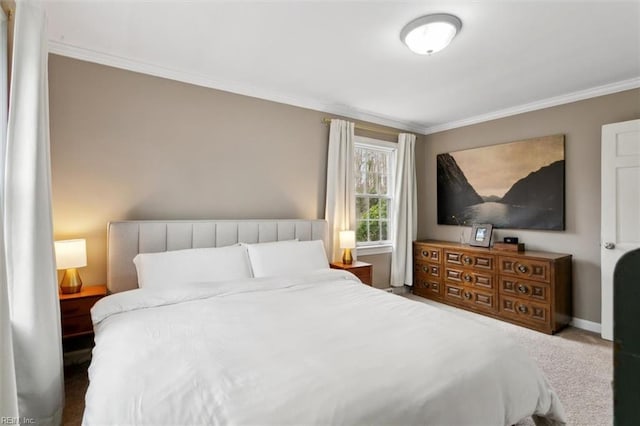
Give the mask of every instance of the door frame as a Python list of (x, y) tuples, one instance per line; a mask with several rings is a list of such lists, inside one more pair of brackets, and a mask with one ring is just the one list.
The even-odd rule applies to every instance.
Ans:
[[(620, 157), (616, 157), (613, 150), (604, 148), (610, 148), (617, 142), (617, 135), (623, 133), (622, 130), (640, 132), (640, 119), (602, 125), (601, 148), (601, 238), (600, 242), (601, 278), (601, 335), (603, 339), (613, 340), (613, 316), (614, 304), (613, 295), (614, 291), (613, 275), (615, 263), (611, 264), (616, 252), (621, 249), (625, 251), (619, 254), (618, 258), (626, 252), (626, 247), (618, 241), (616, 227), (616, 215), (617, 209), (610, 207), (604, 198), (605, 194), (617, 194), (616, 178), (614, 173), (604, 173), (608, 168), (613, 167), (616, 171), (619, 166)], [(635, 166), (636, 159), (629, 161), (630, 166)], [(615, 245), (610, 250), (605, 247), (611, 243)], [(611, 265), (611, 270), (607, 272), (604, 268)], [(612, 222), (614, 226), (606, 226)]]

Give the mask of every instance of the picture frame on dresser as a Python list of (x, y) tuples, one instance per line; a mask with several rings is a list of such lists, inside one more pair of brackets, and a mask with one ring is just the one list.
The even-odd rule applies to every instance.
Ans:
[(493, 226), (492, 224), (473, 224), (472, 230), (468, 244), (471, 246), (482, 247), (489, 247), (491, 241)]

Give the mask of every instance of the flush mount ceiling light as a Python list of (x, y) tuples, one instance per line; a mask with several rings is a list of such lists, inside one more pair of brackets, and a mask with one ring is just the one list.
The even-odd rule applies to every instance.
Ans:
[(430, 55), (444, 49), (453, 39), (460, 30), (462, 25), (461, 20), (455, 16), (450, 14), (431, 14), (416, 19), (407, 24), (402, 30), (400, 36), (401, 40), (408, 46), (410, 50), (418, 54), (426, 55)]

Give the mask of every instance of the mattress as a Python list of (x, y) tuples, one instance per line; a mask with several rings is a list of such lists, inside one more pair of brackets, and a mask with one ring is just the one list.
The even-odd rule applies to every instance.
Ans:
[(96, 342), (90, 367), (83, 424), (192, 425), (333, 425), (337, 424), (398, 425), (510, 425), (530, 415), (541, 424), (565, 424), (562, 406), (542, 373), (523, 350), (501, 332), (440, 309), (362, 285), (351, 273), (337, 270), (323, 270), (305, 274), (214, 283), (195, 283), (162, 290), (138, 289), (105, 297), (92, 308)]

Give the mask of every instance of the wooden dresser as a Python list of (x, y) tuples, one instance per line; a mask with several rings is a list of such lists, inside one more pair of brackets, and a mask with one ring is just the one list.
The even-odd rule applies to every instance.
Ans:
[(414, 242), (414, 273), (413, 292), (417, 295), (547, 333), (552, 335), (568, 324), (571, 318), (571, 255), (533, 251), (515, 252), (473, 247), (451, 242), (427, 240)]

